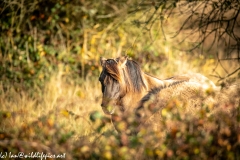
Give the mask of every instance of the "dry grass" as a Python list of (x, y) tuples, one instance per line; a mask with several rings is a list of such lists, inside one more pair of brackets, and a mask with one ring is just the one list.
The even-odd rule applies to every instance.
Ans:
[(36, 121), (42, 117), (48, 116), (53, 118), (54, 122), (59, 126), (64, 126), (66, 130), (73, 131), (79, 136), (86, 135), (92, 132), (91, 123), (89, 120), (89, 114), (93, 111), (101, 111), (100, 102), (100, 86), (97, 80), (93, 82), (89, 80), (83, 81), (82, 79), (84, 85), (77, 85), (66, 81), (67, 79), (62, 72), (53, 75), (50, 79), (45, 85), (43, 90), (36, 88), (31, 89), (35, 91), (32, 96), (29, 92), (23, 91), (17, 91), (11, 86), (7, 87), (7, 89), (3, 89), (3, 84), (0, 85), (0, 101), (1, 111), (6, 113), (9, 118), (6, 119), (5, 123), (1, 124), (0, 130), (5, 131), (9, 131), (14, 128), (18, 129), (25, 125), (29, 124)]

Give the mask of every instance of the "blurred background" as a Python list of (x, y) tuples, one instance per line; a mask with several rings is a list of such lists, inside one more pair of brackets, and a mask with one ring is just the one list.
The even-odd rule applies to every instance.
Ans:
[[(169, 1), (145, 0), (141, 1), (133, 0), (43, 0), (32, 1), (28, 0), (1, 0), (0, 5), (0, 118), (0, 139), (33, 140), (45, 145), (51, 144), (60, 149), (62, 144), (73, 137), (87, 136), (95, 131), (89, 118), (91, 112), (96, 111), (102, 114), (100, 105), (101, 93), (98, 77), (101, 71), (99, 57), (112, 58), (125, 55), (138, 62), (143, 71), (163, 79), (179, 74), (190, 72), (198, 72), (204, 75), (219, 85), (239, 82), (240, 74), (240, 58), (239, 11), (240, 3), (227, 1)], [(8, 141), (0, 144), (7, 150), (11, 150)], [(12, 148), (19, 150), (18, 146), (13, 145)], [(44, 128), (39, 130), (32, 126)], [(21, 147), (26, 149), (28, 145)], [(109, 156), (108, 151), (105, 158)]]

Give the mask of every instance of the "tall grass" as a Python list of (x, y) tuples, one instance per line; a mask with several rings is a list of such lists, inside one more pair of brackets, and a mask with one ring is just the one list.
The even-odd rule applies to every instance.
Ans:
[(92, 132), (91, 128), (91, 124), (89, 121), (89, 116), (90, 112), (96, 110), (100, 111), (100, 92), (99, 85), (97, 81), (93, 82), (89, 80), (85, 80), (79, 79), (85, 85), (78, 85), (72, 81), (69, 82), (69, 77), (65, 77), (63, 72), (60, 72), (53, 75), (52, 76), (49, 81), (47, 81), (42, 90), (38, 88), (32, 88), (33, 93), (22, 90), (20, 91), (15, 90), (15, 88), (11, 86), (5, 87), (3, 83), (1, 85), (0, 97), (1, 107), (1, 112), (6, 115), (6, 120), (2, 123), (1, 128), (2, 131), (9, 131), (15, 128), (21, 128), (22, 125), (26, 125), (35, 121), (44, 116), (47, 116), (51, 114), (54, 118), (53, 119), (57, 125), (61, 126), (61, 125), (65, 126), (65, 129), (70, 130), (75, 132), (79, 135), (85, 135)]

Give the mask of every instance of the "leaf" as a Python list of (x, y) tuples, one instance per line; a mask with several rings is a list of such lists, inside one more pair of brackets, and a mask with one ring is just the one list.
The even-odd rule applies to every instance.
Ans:
[(98, 119), (102, 119), (103, 117), (103, 116), (99, 111), (95, 111), (90, 114), (90, 119), (93, 123), (94, 122)]

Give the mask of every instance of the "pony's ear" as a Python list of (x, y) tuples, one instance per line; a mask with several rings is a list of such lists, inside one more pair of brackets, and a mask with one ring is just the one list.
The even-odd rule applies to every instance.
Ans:
[(103, 57), (100, 57), (100, 60), (101, 66), (105, 66), (106, 62), (107, 59)]
[(119, 61), (118, 63), (121, 68), (124, 68), (127, 62), (128, 58), (127, 56), (123, 56), (125, 57), (121, 57), (120, 56)]

